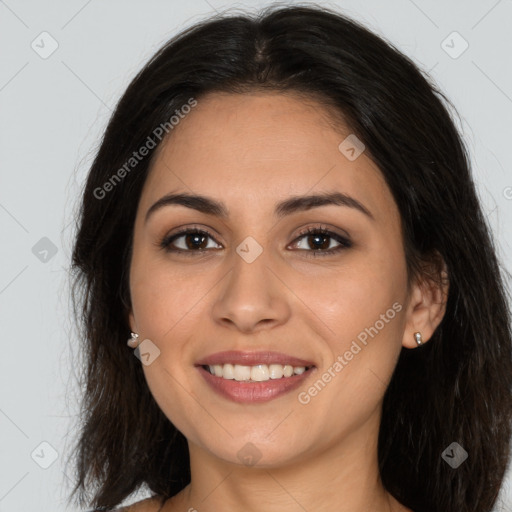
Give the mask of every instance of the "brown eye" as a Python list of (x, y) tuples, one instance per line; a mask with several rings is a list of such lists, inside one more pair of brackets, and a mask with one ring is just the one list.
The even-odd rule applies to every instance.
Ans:
[(160, 246), (168, 252), (181, 252), (185, 253), (198, 252), (200, 253), (213, 248), (219, 248), (208, 246), (208, 239), (213, 239), (209, 232), (202, 230), (189, 228), (166, 237), (161, 241)]
[[(313, 256), (318, 255), (327, 255), (335, 253), (352, 246), (350, 240), (338, 234), (324, 228), (308, 228), (295, 240), (294, 244), (295, 248), (298, 244), (297, 241), (304, 239), (305, 241), (305, 247), (298, 249), (308, 252), (312, 252)], [(332, 247), (332, 242), (338, 243), (337, 246)]]

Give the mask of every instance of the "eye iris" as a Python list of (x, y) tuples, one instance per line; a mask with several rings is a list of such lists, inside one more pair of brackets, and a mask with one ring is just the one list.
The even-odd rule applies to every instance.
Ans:
[(320, 243), (320, 246), (317, 245), (312, 248), (315, 249), (328, 249), (330, 244), (329, 240), (329, 236), (321, 234), (314, 234), (309, 236), (309, 238), (314, 240), (313, 244), (318, 244), (319, 242), (318, 241), (323, 239), (325, 241), (322, 243)]
[[(203, 249), (204, 247), (204, 241), (208, 238), (204, 235), (199, 233), (189, 233), (185, 235), (185, 242), (188, 249), (198, 249), (196, 248)], [(194, 240), (190, 243), (189, 243), (191, 239)]]

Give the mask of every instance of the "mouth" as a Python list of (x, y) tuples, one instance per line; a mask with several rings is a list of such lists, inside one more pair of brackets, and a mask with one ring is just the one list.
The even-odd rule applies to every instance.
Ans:
[(235, 402), (264, 402), (278, 397), (290, 392), (298, 387), (315, 372), (316, 367), (312, 362), (275, 352), (241, 352), (229, 351), (214, 354), (203, 359), (196, 364), (197, 369), (210, 387), (218, 394)]

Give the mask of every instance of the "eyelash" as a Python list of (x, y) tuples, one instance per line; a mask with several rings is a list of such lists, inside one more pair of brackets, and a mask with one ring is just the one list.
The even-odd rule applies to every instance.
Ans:
[[(340, 245), (334, 248), (323, 250), (311, 250), (299, 249), (299, 251), (313, 253), (307, 257), (328, 256), (337, 253), (352, 246), (352, 242), (348, 239), (323, 227), (314, 228), (310, 227), (301, 232), (298, 237), (294, 240), (294, 243), (307, 236), (318, 235), (331, 238), (338, 242)], [(172, 242), (181, 237), (188, 234), (196, 234), (208, 237), (214, 240), (211, 234), (203, 229), (195, 228), (185, 228), (177, 232), (162, 239), (159, 246), (167, 252), (172, 253), (179, 253), (188, 256), (195, 256), (197, 253), (202, 254), (210, 249), (189, 250), (170, 248)]]

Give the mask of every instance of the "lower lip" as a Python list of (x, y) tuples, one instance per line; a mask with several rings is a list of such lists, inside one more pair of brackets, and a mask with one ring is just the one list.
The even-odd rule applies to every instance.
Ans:
[(266, 402), (290, 392), (299, 387), (309, 376), (315, 369), (314, 367), (302, 373), (287, 377), (260, 382), (238, 381), (215, 376), (201, 366), (197, 367), (202, 376), (215, 392), (233, 401), (241, 403), (245, 403)]

